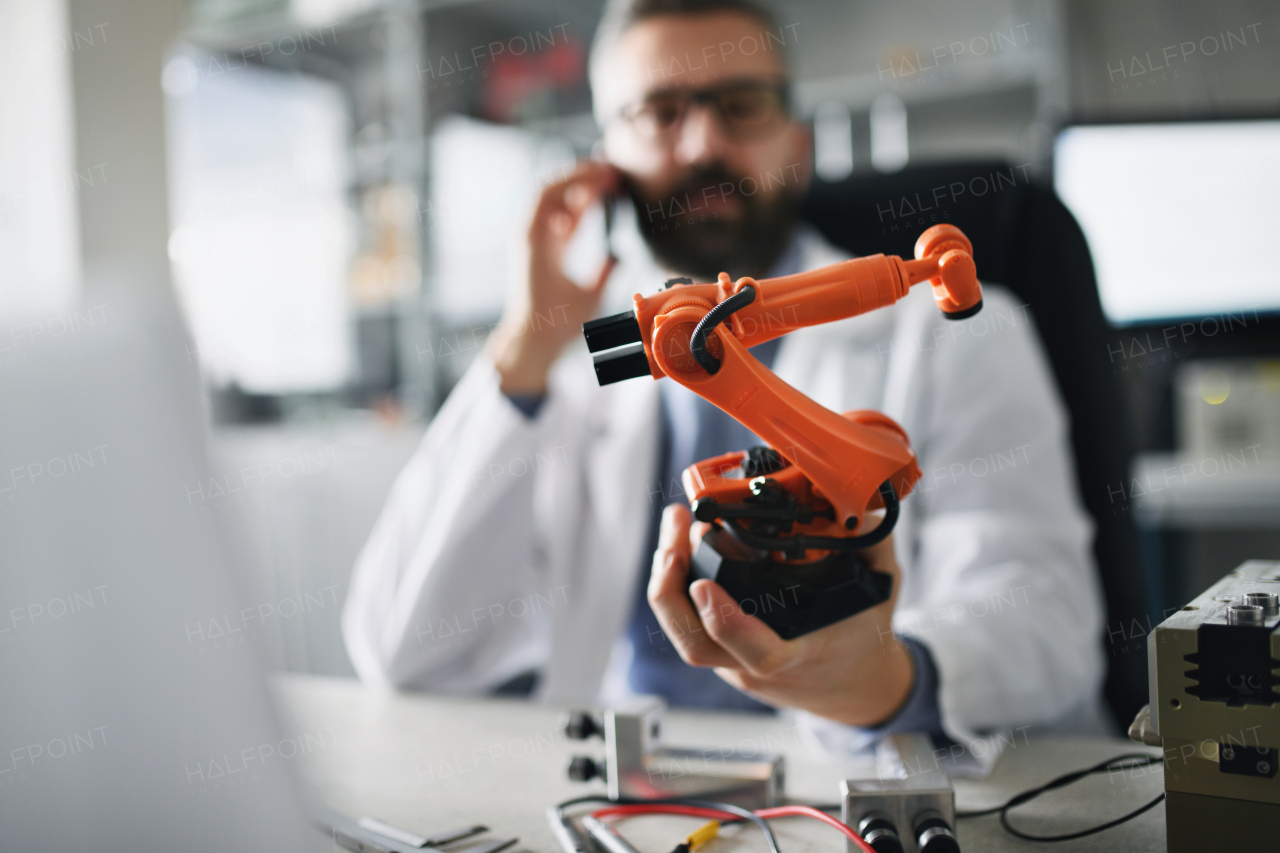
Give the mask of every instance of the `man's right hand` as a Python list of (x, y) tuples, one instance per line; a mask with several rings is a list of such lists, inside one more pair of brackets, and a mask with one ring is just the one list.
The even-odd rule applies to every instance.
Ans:
[(528, 230), (521, 278), (508, 296), (501, 322), (490, 340), (489, 353), (500, 375), (502, 392), (510, 394), (540, 394), (546, 392), (548, 372), (564, 347), (594, 315), (606, 283), (617, 259), (608, 257), (592, 285), (583, 288), (563, 273), (564, 254), (584, 211), (607, 194), (620, 190), (621, 174), (611, 165), (594, 161), (582, 162), (567, 178), (543, 188)]

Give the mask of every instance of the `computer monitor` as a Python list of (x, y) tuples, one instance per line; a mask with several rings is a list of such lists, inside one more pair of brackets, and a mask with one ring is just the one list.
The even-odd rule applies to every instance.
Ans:
[(1056, 191), (1080, 223), (1091, 248), (1102, 305), (1109, 320), (1118, 326), (1159, 322), (1163, 320), (1246, 313), (1249, 318), (1280, 310), (1280, 272), (1269, 250), (1280, 234), (1280, 120), (1253, 120), (1090, 125), (1069, 126), (1056, 138), (1054, 176)]
[[(26, 332), (18, 356), (0, 365), (0, 667), (0, 848), (7, 850), (180, 850), (207, 853), (238, 850), (332, 850), (333, 842), (307, 826), (305, 801), (293, 784), (297, 764), (280, 745), (294, 733), (278, 730), (252, 648), (233, 620), (245, 613), (231, 576), (221, 519), (187, 499), (184, 484), (207, 482), (200, 390), (175, 310), (165, 310), (130, 296), (122, 291), (60, 317), (7, 326)], [(207, 640), (220, 622), (241, 633), (240, 639)]]

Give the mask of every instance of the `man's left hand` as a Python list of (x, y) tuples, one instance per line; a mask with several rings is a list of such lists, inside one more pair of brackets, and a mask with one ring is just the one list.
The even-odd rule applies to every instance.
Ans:
[(697, 580), (685, 593), (692, 550), (690, 511), (682, 505), (666, 506), (647, 596), (662, 628), (684, 661), (694, 666), (713, 667), (717, 675), (735, 687), (771, 705), (798, 708), (840, 723), (870, 728), (888, 721), (907, 700), (914, 682), (914, 663), (909, 649), (892, 634), (891, 619), (898, 592), (900, 573), (894, 554), (892, 537), (859, 553), (871, 568), (894, 577), (893, 593), (888, 601), (817, 631), (786, 641), (759, 619), (746, 613), (724, 589), (710, 580)]

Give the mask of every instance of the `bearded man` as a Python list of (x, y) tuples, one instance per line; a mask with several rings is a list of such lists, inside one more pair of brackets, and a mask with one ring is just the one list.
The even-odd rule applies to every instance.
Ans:
[[(895, 535), (863, 554), (872, 567), (894, 576), (894, 596), (879, 607), (786, 642), (709, 580), (688, 584), (691, 521), (678, 476), (693, 461), (763, 443), (726, 414), (669, 379), (598, 386), (580, 337), (583, 321), (627, 308), (632, 292), (651, 292), (673, 276), (713, 282), (719, 273), (766, 278), (821, 267), (844, 258), (799, 221), (799, 203), (811, 170), (811, 134), (791, 115), (786, 57), (798, 34), (748, 0), (623, 0), (609, 5), (592, 49), (590, 74), (604, 155), (542, 191), (528, 229), (524, 264), (496, 333), (441, 409), (396, 485), (357, 565), (342, 621), (348, 649), (360, 677), (370, 685), (474, 694), (518, 690), (557, 703), (608, 703), (631, 693), (659, 694), (675, 705), (772, 713), (785, 708), (832, 750), (860, 749), (888, 732), (918, 730), (971, 745), (979, 736), (1027, 726), (1078, 732), (1102, 732), (1102, 605), (1089, 548), (1091, 528), (1075, 490), (1065, 414), (1034, 332), (1026, 322), (1002, 324), (1000, 334), (964, 335), (940, 317), (925, 287), (890, 308), (825, 326), (802, 329), (752, 349), (785, 380), (832, 410), (877, 409), (905, 427), (926, 475), (903, 505)], [(586, 287), (563, 272), (564, 255), (586, 209), (614, 198), (631, 200), (615, 231), (615, 252)], [(1013, 316), (1017, 307), (1005, 290), (987, 287), (984, 312)]]

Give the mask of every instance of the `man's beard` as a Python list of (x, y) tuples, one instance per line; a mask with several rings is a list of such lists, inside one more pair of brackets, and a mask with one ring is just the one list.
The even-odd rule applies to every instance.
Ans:
[[(742, 276), (763, 277), (778, 259), (790, 240), (800, 214), (796, 193), (786, 186), (766, 197), (759, 189), (750, 196), (743, 192), (743, 177), (730, 174), (723, 166), (713, 165), (694, 172), (674, 189), (657, 198), (644, 197), (633, 183), (629, 188), (642, 235), (657, 261), (671, 270), (689, 275), (699, 282), (713, 282), (722, 270), (735, 279)], [(711, 197), (733, 195), (741, 201), (740, 217), (734, 219), (701, 210), (705, 204), (704, 190)]]

